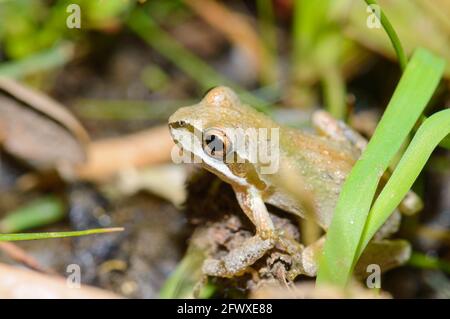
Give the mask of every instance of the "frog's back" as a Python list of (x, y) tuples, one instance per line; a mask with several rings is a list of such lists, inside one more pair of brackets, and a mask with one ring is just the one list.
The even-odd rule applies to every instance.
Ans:
[[(304, 188), (312, 200), (314, 208), (315, 219), (325, 230), (329, 226), (332, 216), (342, 185), (358, 156), (358, 152), (348, 144), (335, 141), (329, 138), (307, 133), (297, 129), (287, 128), (282, 128), (280, 132), (280, 144), (282, 152), (280, 158), (280, 167), (289, 169), (289, 177), (300, 181)], [(305, 217), (305, 212), (300, 200), (284, 193), (276, 192), (267, 199), (268, 203), (277, 206), (290, 212)]]

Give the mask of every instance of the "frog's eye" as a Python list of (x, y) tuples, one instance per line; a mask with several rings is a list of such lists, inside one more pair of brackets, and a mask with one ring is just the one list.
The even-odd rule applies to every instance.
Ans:
[(225, 159), (226, 155), (231, 149), (231, 142), (224, 132), (218, 129), (212, 128), (206, 130), (203, 135), (202, 147), (205, 153), (209, 156), (216, 159), (223, 160)]

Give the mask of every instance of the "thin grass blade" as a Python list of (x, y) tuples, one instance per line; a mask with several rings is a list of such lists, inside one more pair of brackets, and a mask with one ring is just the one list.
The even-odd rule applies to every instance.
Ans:
[(317, 280), (317, 284), (332, 284), (340, 286), (345, 286), (351, 275), (356, 259), (359, 242), (363, 232), (369, 210), (375, 194), (379, 180), (419, 118), (436, 88), (443, 73), (445, 64), (443, 60), (433, 55), (424, 49), (418, 49), (414, 54), (405, 71), (377, 128), (366, 149), (351, 171), (344, 184), (338, 201), (332, 221), (327, 233), (327, 238), (322, 256), (320, 260)]
[(119, 232), (125, 229), (121, 227), (115, 227), (113, 228), (108, 228), (92, 229), (80, 231), (58, 232), (29, 233), (5, 234), (0, 234), (0, 241), (20, 241), (33, 240), (48, 239), (57, 238), (76, 237), (90, 235), (108, 233), (115, 232)]
[(450, 131), (450, 108), (436, 113), (431, 116), (421, 125), (389, 180), (378, 197), (369, 213), (365, 228), (360, 243), (358, 250), (358, 256), (360, 256), (370, 240), (376, 232), (390, 216), (412, 186), (428, 160), (432, 152)]
[[(399, 63), (403, 71), (406, 67), (408, 62), (407, 57), (402, 46), (399, 38), (389, 20), (386, 16), (382, 10), (380, 10), (380, 21), (384, 29), (387, 34), (396, 53)], [(375, 5), (378, 6), (377, 0), (365, 0), (366, 3), (371, 6)]]

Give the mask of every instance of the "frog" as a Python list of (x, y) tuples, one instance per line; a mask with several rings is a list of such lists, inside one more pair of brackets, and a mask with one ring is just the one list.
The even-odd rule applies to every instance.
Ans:
[[(313, 220), (325, 233), (330, 226), (334, 210), (344, 181), (366, 145), (366, 139), (342, 122), (336, 120), (326, 111), (316, 111), (311, 118), (317, 132), (312, 132), (278, 124), (269, 116), (242, 102), (238, 96), (230, 87), (219, 86), (209, 90), (198, 104), (179, 108), (168, 120), (169, 131), (177, 147), (173, 150), (172, 158), (179, 157), (181, 153), (191, 155), (190, 159), (217, 176), (223, 181), (231, 185), (240, 207), (255, 227), (255, 234), (239, 247), (220, 259), (208, 258), (203, 265), (203, 271), (206, 275), (230, 278), (246, 273), (252, 265), (270, 249), (277, 247), (294, 256), (295, 264), (290, 275), (290, 280), (301, 274), (316, 276), (318, 257), (323, 247), (325, 234), (316, 242), (306, 247), (302, 244), (283, 235), (282, 230), (276, 229), (272, 221), (267, 207), (271, 205), (304, 219)], [(381, 248), (374, 254), (379, 258), (385, 258), (388, 265), (404, 263), (409, 257), (410, 247), (405, 241), (399, 242), (385, 239), (398, 229), (400, 212), (396, 211), (380, 230), (377, 239)], [(282, 186), (282, 179), (294, 175), (302, 182), (302, 192), (294, 194)], [(261, 149), (273, 156), (255, 156), (254, 149)], [(261, 133), (258, 139), (247, 138), (246, 132)], [(383, 250), (390, 253), (383, 256)]]

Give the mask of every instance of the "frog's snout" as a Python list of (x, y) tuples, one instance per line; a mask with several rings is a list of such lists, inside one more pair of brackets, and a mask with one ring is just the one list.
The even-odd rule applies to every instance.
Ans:
[(169, 127), (176, 128), (185, 127), (189, 124), (189, 120), (188, 120), (192, 114), (193, 111), (192, 107), (187, 106), (185, 107), (181, 107), (177, 110), (169, 117), (168, 121)]
[(181, 128), (186, 127), (187, 123), (183, 120), (177, 120), (179, 121), (169, 122), (169, 127), (174, 128)]

